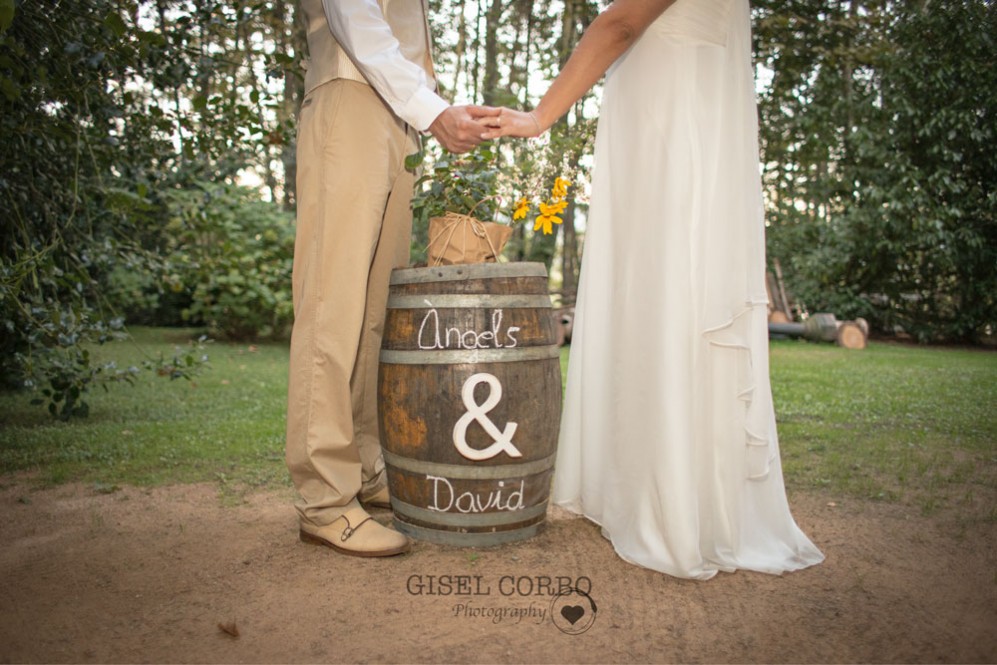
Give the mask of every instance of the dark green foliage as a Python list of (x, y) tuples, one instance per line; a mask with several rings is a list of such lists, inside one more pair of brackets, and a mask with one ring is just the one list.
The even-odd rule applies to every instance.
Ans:
[(780, 260), (791, 288), (811, 311), (832, 311), (843, 319), (864, 316), (882, 331), (903, 330), (923, 341), (952, 340), (974, 342), (993, 334), (997, 319), (997, 219), (997, 202), (992, 186), (997, 176), (997, 154), (993, 149), (997, 124), (997, 72), (992, 63), (997, 31), (997, 11), (992, 2), (976, 0), (918, 3), (867, 2), (819, 3), (773, 0), (757, 3), (756, 42), (757, 58), (775, 72), (771, 87), (761, 96), (762, 143), (769, 194), (769, 255)]
[[(926, 10), (903, 9), (897, 18), (882, 79), (884, 133), (876, 138), (859, 135), (855, 140), (858, 205), (847, 211), (844, 249), (850, 260), (844, 271), (857, 275), (857, 283), (886, 298), (881, 308), (888, 323), (897, 323), (922, 340), (943, 339), (978, 341), (997, 321), (997, 160), (997, 71), (992, 60), (997, 50), (997, 10), (992, 4), (971, 0), (931, 4)], [(878, 266), (890, 279), (875, 273)], [(859, 249), (868, 255), (861, 263)]]
[[(132, 379), (135, 369), (121, 370), (109, 362), (97, 365), (86, 349), (112, 339), (122, 326), (122, 313), (154, 312), (149, 321), (181, 322), (183, 311), (230, 334), (271, 333), (286, 322), (286, 308), (273, 293), (273, 281), (245, 290), (225, 276), (196, 280), (174, 291), (166, 275), (176, 240), (163, 233), (171, 208), (184, 198), (224, 191), (222, 207), (206, 212), (206, 222), (239, 242), (219, 245), (228, 259), (199, 260), (196, 264), (231, 271), (237, 262), (230, 256), (238, 251), (267, 265), (239, 274), (286, 274), (286, 264), (275, 256), (287, 252), (287, 220), (225, 186), (198, 187), (200, 179), (224, 183), (258, 160), (266, 183), (273, 181), (270, 165), (286, 144), (291, 121), (248, 62), (266, 65), (268, 78), (290, 76), (297, 57), (288, 53), (254, 53), (253, 33), (284, 29), (284, 3), (182, 3), (175, 0), (137, 3), (126, 0), (31, 1), (0, 3), (0, 193), (4, 214), (0, 235), (0, 368), (3, 386), (37, 389), (53, 411), (64, 417), (86, 414), (85, 393), (94, 385)], [(199, 361), (185, 354), (177, 363), (167, 359), (149, 366), (166, 376), (187, 376)], [(242, 326), (232, 318), (251, 300), (273, 304), (266, 316)]]
[(4, 330), (0, 350), (0, 370), (6, 385), (23, 385), (41, 390), (51, 412), (67, 417), (87, 413), (83, 395), (93, 383), (129, 379), (133, 371), (116, 369), (112, 364), (94, 365), (83, 344), (107, 342), (121, 326), (121, 321), (102, 309), (97, 278), (129, 253), (130, 240), (119, 225), (123, 220), (104, 205), (114, 170), (123, 166), (117, 130), (121, 113), (107, 80), (130, 63), (116, 44), (120, 35), (110, 15), (110, 3), (97, 1), (59, 4), (57, 13), (48, 3), (26, 2), (18, 5), (0, 38), (0, 126), (4, 148), (0, 156), (0, 198), (3, 202), (4, 218), (0, 248), (0, 321)]

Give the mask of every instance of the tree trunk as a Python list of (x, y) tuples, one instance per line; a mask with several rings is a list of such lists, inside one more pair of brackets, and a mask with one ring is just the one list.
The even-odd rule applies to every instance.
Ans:
[[(573, 195), (563, 217), (563, 241), (561, 261), (562, 269), (562, 291), (564, 304), (574, 304), (575, 300), (580, 269), (580, 258), (575, 224), (576, 208)], [(565, 10), (562, 20), (562, 28), (559, 58), (561, 69), (566, 64), (580, 36), (580, 24), (587, 14), (583, 9), (584, 0), (569, 0), (565, 5)], [(557, 122), (566, 135), (571, 131), (567, 114)], [(576, 151), (571, 158), (570, 169), (576, 172), (580, 155)], [(582, 105), (578, 103), (575, 108), (576, 114), (580, 116)]]
[(499, 85), (499, 72), (498, 53), (499, 49), (498, 36), (498, 31), (503, 11), (502, 0), (492, 0), (486, 19), (485, 32), (485, 55), (484, 76), (482, 84), (482, 99), (484, 104), (491, 106), (497, 104), (497, 94)]
[[(275, 13), (290, 29), (281, 34), (284, 44), (284, 53), (293, 53), (296, 63), (301, 63), (307, 54), (306, 28), (302, 14), (295, 5), (292, 9), (285, 0), (278, 0), (275, 4)], [(303, 73), (298, 66), (284, 68), (283, 98), (278, 119), (283, 127), (289, 126), (302, 102), (304, 94), (304, 86)], [(292, 132), (286, 132), (286, 139), (282, 146), (281, 159), (283, 164), (284, 182), (282, 205), (285, 210), (293, 210), (296, 205), (296, 141)]]

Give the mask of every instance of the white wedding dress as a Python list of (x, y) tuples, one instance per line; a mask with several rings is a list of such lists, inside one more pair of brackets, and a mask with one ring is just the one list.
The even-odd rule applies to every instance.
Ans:
[(553, 491), (553, 501), (598, 523), (624, 560), (679, 577), (707, 579), (719, 572), (740, 569), (779, 573), (819, 563), (824, 557), (794, 522), (785, 496), (769, 379), (763, 217), (747, 0), (677, 0), (611, 68), (605, 86), (597, 137), (592, 197), (569, 363), (567, 388)]

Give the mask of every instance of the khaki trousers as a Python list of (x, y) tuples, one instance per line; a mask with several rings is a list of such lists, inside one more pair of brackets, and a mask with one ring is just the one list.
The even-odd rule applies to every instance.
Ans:
[(418, 136), (388, 108), (368, 85), (341, 79), (322, 84), (306, 96), (300, 113), (297, 147), (297, 222), (292, 282), (295, 319), (291, 339), (286, 450), (287, 465), (300, 498), (295, 505), (300, 519), (322, 527), (358, 504), (358, 494), (371, 494), (386, 483), (379, 439), (376, 402), (378, 362), (391, 269), (408, 265), (412, 221), (410, 205), (414, 176), (404, 168), (405, 157), (418, 149)]

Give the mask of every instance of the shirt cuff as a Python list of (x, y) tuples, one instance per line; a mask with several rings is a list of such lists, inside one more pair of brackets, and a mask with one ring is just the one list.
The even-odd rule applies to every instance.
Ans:
[(420, 87), (401, 109), (396, 111), (401, 118), (417, 131), (425, 132), (440, 114), (451, 105), (427, 87)]

